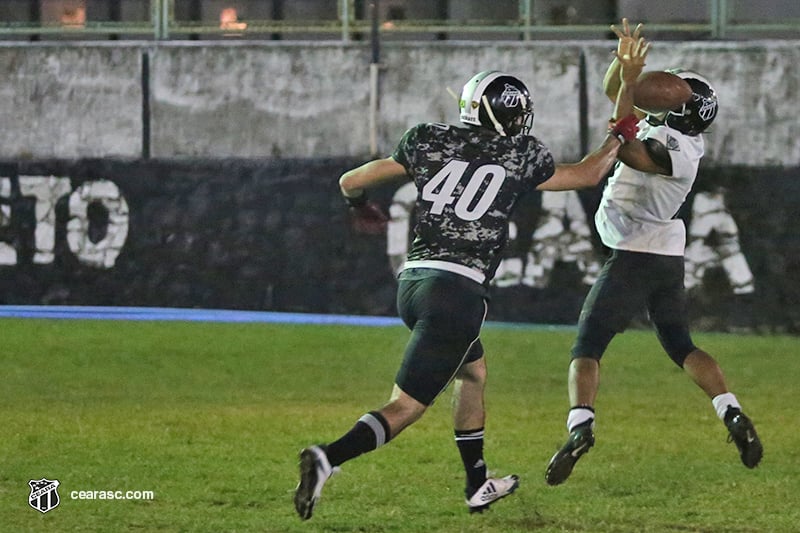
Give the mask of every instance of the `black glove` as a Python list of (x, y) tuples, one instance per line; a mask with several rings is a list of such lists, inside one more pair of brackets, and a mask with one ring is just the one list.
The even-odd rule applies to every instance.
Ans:
[(352, 227), (356, 233), (371, 235), (379, 235), (385, 233), (389, 219), (383, 211), (380, 206), (373, 202), (367, 200), (366, 195), (364, 194), (354, 198), (344, 197), (349, 205), (349, 210)]

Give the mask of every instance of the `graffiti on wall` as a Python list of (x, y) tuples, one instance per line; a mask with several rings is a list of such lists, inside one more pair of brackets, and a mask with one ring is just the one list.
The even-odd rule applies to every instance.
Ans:
[(738, 226), (725, 206), (724, 189), (717, 188), (710, 192), (700, 192), (695, 195), (692, 207), (691, 222), (688, 228), (687, 243), (685, 254), (685, 285), (687, 289), (692, 289), (701, 285), (706, 271), (713, 267), (723, 268), (734, 294), (747, 294), (755, 292), (754, 279), (746, 259), (740, 248)]
[(26, 201), (33, 201), (33, 251), (30, 261), (35, 264), (52, 264), (55, 259), (57, 227), (56, 206), (65, 199), (68, 216), (65, 227), (66, 241), (69, 249), (82, 264), (104, 269), (112, 268), (127, 239), (129, 224), (129, 211), (127, 202), (115, 182), (103, 179), (84, 182), (73, 190), (72, 181), (67, 177), (21, 175), (15, 178), (0, 177), (0, 231), (4, 236), (0, 241), (0, 265), (16, 265), (20, 263), (20, 240), (15, 231), (13, 206)]
[[(558, 263), (573, 263), (581, 274), (581, 282), (589, 287), (596, 280), (604, 258), (593, 244), (590, 220), (576, 191), (553, 192), (545, 191), (541, 193), (541, 203), (529, 248), (521, 253), (510, 254), (500, 262), (493, 283), (498, 289), (522, 285), (541, 289), (549, 286), (552, 273)], [(698, 192), (692, 200), (691, 217), (687, 227), (686, 267), (685, 284), (688, 290), (702, 285), (704, 275), (711, 268), (723, 268), (734, 294), (745, 294), (754, 292), (754, 278), (739, 244), (739, 231), (735, 221), (724, 202), (724, 189), (718, 188), (710, 192)], [(395, 191), (390, 207), (390, 220), (387, 233), (387, 257), (394, 272), (398, 271), (402, 265), (409, 245), (409, 233), (412, 226), (416, 189), (411, 181)], [(514, 241), (522, 237), (515, 221), (509, 224), (509, 248), (513, 248)]]
[[(541, 206), (537, 224), (532, 236), (531, 245), (525, 257), (508, 257), (501, 262), (494, 282), (497, 287), (508, 287), (521, 284), (535, 288), (543, 288), (549, 285), (553, 270), (558, 262), (575, 264), (582, 275), (583, 284), (591, 285), (596, 279), (601, 266), (600, 258), (595, 251), (591, 241), (591, 230), (584, 210), (577, 193), (573, 191), (558, 192), (544, 191), (541, 195)], [(509, 233), (510, 238), (517, 238), (517, 231), (515, 227)]]
[[(388, 236), (354, 235), (333, 178), (361, 160), (329, 158), (317, 160), (140, 160), (0, 161), (0, 303), (6, 305), (105, 305), (255, 310), (395, 316), (396, 281), (393, 273), (404, 260), (414, 219), (414, 186), (376, 188), (373, 199), (392, 210)], [(792, 224), (800, 191), (797, 169), (725, 168), (707, 168), (702, 189), (680, 212), (688, 227), (687, 272), (697, 280), (690, 310), (694, 325), (705, 330), (740, 328), (800, 333), (800, 239)], [(507, 247), (504, 265), (518, 261), (507, 288), (496, 287), (490, 320), (551, 324), (575, 324), (595, 266), (606, 257), (590, 217), (601, 191), (589, 190), (574, 194), (559, 196), (532, 194), (523, 198), (514, 217), (515, 240)], [(709, 188), (724, 183), (722, 192)]]
[(404, 262), (409, 246), (409, 236), (412, 225), (411, 221), (417, 194), (417, 190), (413, 182), (407, 182), (394, 193), (389, 210), (389, 222), (387, 226), (387, 244), (386, 253), (393, 272), (398, 272)]

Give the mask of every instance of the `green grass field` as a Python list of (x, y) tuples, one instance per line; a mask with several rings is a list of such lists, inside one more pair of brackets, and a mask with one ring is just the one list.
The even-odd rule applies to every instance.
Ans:
[[(733, 390), (757, 425), (765, 447), (764, 463), (754, 471), (743, 468), (708, 400), (662, 353), (652, 333), (631, 331), (615, 339), (604, 362), (596, 428), (597, 444), (563, 485), (549, 488), (542, 477), (549, 458), (566, 436), (566, 366), (573, 332), (487, 326), (483, 336), (489, 364), (486, 459), (497, 474), (516, 473), (522, 478), (519, 490), (483, 515), (469, 515), (463, 502), (463, 476), (451, 429), (448, 390), (419, 422), (383, 449), (350, 462), (328, 483), (312, 520), (302, 523), (295, 515), (291, 498), (297, 481), (297, 452), (305, 445), (338, 437), (366, 411), (380, 406), (388, 396), (407, 333), (401, 327), (375, 327), (4, 319), (0, 445), (0, 531), (417, 532), (644, 532), (787, 532), (800, 530), (800, 454), (796, 436), (800, 338), (703, 334), (694, 339), (721, 361)], [(29, 507), (29, 479), (59, 479), (60, 506), (44, 514)], [(76, 490), (154, 491), (154, 500), (76, 500), (69, 495)]]

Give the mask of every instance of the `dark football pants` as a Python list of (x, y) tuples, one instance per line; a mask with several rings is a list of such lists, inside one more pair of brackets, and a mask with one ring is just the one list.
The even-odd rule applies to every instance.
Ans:
[(425, 405), (431, 405), (435, 399), (448, 385), (463, 364), (480, 359), (483, 355), (483, 348), (479, 339), (480, 330), (486, 314), (485, 291), (481, 285), (465, 277), (445, 271), (423, 268), (404, 270), (400, 275), (397, 297), (398, 313), (412, 333), (406, 347), (402, 364), (396, 376), (396, 383), (404, 392)]
[(597, 280), (586, 297), (579, 318), (577, 338), (571, 352), (572, 357), (591, 357), (599, 361), (613, 337), (626, 329), (633, 317), (643, 309), (647, 310), (658, 335), (659, 340), (669, 356), (677, 365), (682, 366), (685, 359), (696, 347), (692, 341), (689, 330), (687, 306), (684, 285), (684, 258), (680, 256), (668, 256), (617, 250), (612, 250), (612, 254), (604, 265)]

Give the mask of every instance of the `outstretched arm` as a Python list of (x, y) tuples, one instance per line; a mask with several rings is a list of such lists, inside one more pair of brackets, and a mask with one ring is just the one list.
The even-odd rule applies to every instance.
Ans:
[(621, 144), (617, 137), (609, 133), (600, 147), (586, 156), (579, 163), (561, 164), (556, 165), (555, 172), (549, 179), (537, 186), (537, 190), (558, 191), (571, 190), (595, 186), (603, 179), (615, 162)]
[(605, 177), (615, 162), (622, 143), (635, 141), (638, 118), (633, 115), (633, 102), (632, 93), (635, 89), (637, 79), (642, 70), (650, 44), (640, 38), (635, 42), (631, 42), (617, 51), (617, 60), (620, 64), (620, 82), (613, 115), (609, 126), (609, 133), (601, 146), (577, 163), (557, 165), (553, 176), (538, 186), (537, 190), (549, 190), (554, 191), (576, 189), (595, 186)]
[(645, 60), (651, 44), (640, 37), (637, 41), (627, 40), (618, 47), (615, 59), (620, 64), (619, 75), (620, 81), (612, 117), (613, 122), (634, 112), (634, 93), (637, 81), (645, 65)]
[(603, 82), (603, 86), (605, 93), (612, 102), (616, 102), (621, 82), (620, 76), (621, 66), (618, 56), (624, 55), (624, 51), (631, 48), (633, 44), (639, 41), (643, 26), (641, 23), (637, 25), (631, 34), (629, 22), (627, 18), (622, 18), (622, 30), (615, 25), (611, 25), (611, 30), (616, 34), (619, 39), (618, 45), (611, 63), (606, 72)]

